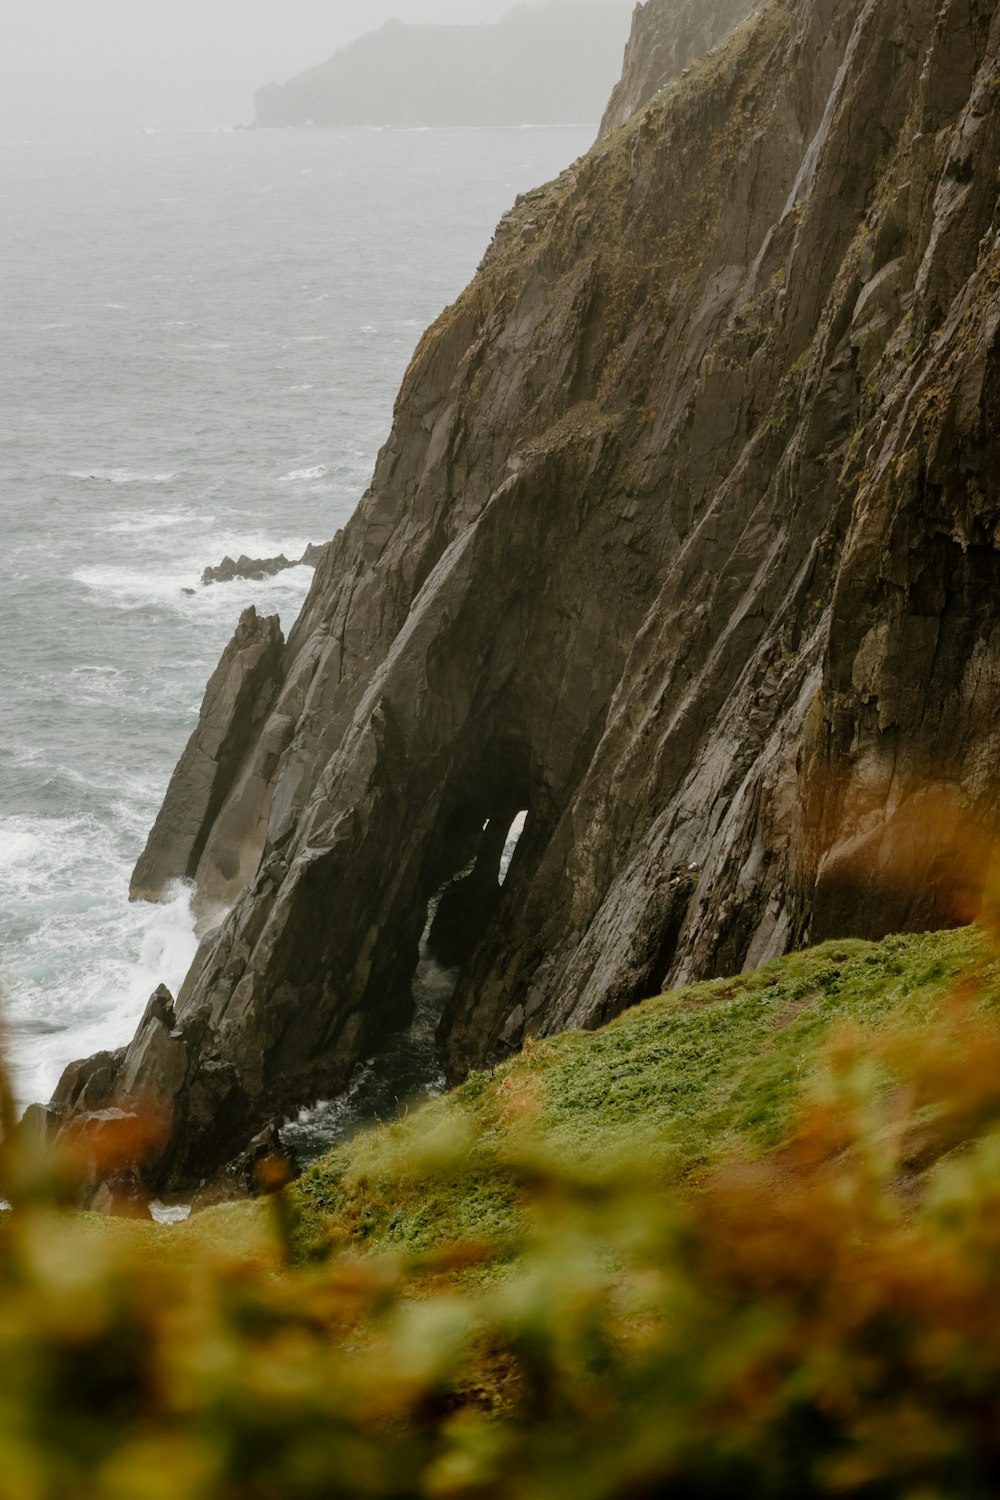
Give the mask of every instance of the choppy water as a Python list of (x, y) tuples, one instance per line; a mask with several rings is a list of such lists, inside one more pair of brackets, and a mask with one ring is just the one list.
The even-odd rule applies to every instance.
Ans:
[(0, 600), (0, 986), (19, 1092), (24, 1100), (46, 1098), (67, 1060), (127, 1040), (154, 984), (178, 985), (195, 950), (185, 892), (165, 907), (128, 906), (128, 877), (195, 718), (205, 683), (243, 608), (251, 602), (291, 624), (310, 581), (303, 568), (262, 584), (236, 583), (182, 593), (226, 553), (299, 555), (308, 541), (325, 541), (348, 518), (367, 483), (398, 385), (419, 334), (470, 277), (497, 220), (518, 192), (553, 176), (589, 145), (591, 130), (112, 135), (90, 140), (0, 141)]

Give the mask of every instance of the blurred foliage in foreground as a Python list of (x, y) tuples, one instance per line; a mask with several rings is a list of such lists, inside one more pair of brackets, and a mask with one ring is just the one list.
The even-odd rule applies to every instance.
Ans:
[[(661, 1152), (606, 1089), (609, 1124), (598, 1152), (563, 1127), (588, 1094), (567, 1040), (563, 1084), (553, 1092), (532, 1056), (362, 1145), (275, 1201), (271, 1251), (239, 1254), (190, 1232), (162, 1254), (161, 1238), (60, 1213), (53, 1174), (6, 1151), (0, 1185), (16, 1207), (0, 1222), (0, 1495), (5, 1500), (120, 1500), (371, 1496), (594, 1500), (621, 1497), (995, 1497), (1000, 1490), (1000, 1038), (986, 940), (953, 934), (904, 943), (791, 961), (786, 971), (811, 984), (792, 1006), (761, 1000), (768, 977), (699, 1007), (676, 1000), (638, 1013), (635, 1024), (662, 1017), (661, 1060), (686, 1034), (716, 1039), (686, 1066), (701, 1077), (680, 1134)], [(437, 1203), (452, 1229), (469, 1202), (492, 1206), (468, 1217), (492, 1232), (434, 1243), (411, 1233), (392, 1249), (390, 1222), (360, 1236), (366, 1189), (374, 1202)], [(872, 953), (895, 955), (880, 977), (871, 963), (873, 1026), (848, 1019), (844, 997)], [(906, 1019), (906, 974), (918, 954), (912, 993), (946, 993), (935, 1018)], [(293, 1270), (287, 1258), (319, 1246), (323, 1194), (341, 1194), (328, 1208), (326, 1260)], [(698, 1109), (716, 1138), (713, 1152), (693, 1156)], [(827, 1004), (824, 1036), (789, 1035)], [(725, 1061), (738, 1036), (743, 1070), (734, 1094)], [(727, 1043), (722, 1006), (749, 1006)], [(899, 986), (899, 1024), (877, 997)], [(793, 1104), (797, 1070), (807, 1085)]]

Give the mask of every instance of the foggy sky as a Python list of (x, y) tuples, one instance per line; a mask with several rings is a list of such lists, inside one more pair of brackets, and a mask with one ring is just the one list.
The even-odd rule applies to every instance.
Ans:
[(343, 44), (395, 17), (407, 21), (493, 21), (511, 7), (512, 0), (0, 0), (0, 136), (44, 129), (89, 128), (107, 125), (207, 127), (249, 121), (253, 114), (253, 90), (262, 83), (284, 80), (325, 58)]

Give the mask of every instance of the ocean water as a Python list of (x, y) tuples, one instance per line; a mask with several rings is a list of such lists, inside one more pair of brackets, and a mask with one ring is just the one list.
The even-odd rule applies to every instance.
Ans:
[(227, 554), (296, 555), (344, 525), (366, 487), (399, 383), (420, 333), (470, 278), (498, 219), (518, 192), (551, 178), (589, 146), (594, 131), (575, 128), (517, 131), (114, 133), (84, 139), (0, 140), (0, 600), (0, 989), (8, 1052), (22, 1102), (47, 1098), (67, 1061), (127, 1040), (155, 984), (179, 985), (196, 948), (186, 890), (162, 906), (127, 903), (128, 880), (180, 751), (194, 725), (205, 683), (246, 604), (280, 615), (287, 630), (300, 607), (311, 575), (298, 568), (267, 582), (198, 586), (202, 569)]

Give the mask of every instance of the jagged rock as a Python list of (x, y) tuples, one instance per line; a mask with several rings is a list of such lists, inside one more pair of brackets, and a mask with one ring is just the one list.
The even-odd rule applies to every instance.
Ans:
[(52, 1106), (35, 1103), (28, 1106), (16, 1127), (17, 1139), (29, 1155), (29, 1160), (51, 1146), (62, 1123), (62, 1117)]
[(283, 553), (271, 558), (251, 558), (244, 554), (237, 561), (227, 555), (217, 567), (205, 567), (201, 582), (203, 586), (240, 580), (260, 581), (299, 566), (316, 567), (325, 551), (324, 546), (309, 543), (300, 558), (289, 560)]
[(126, 1051), (125, 1047), (111, 1051), (99, 1052), (86, 1061), (70, 1063), (63, 1072), (51, 1102), (51, 1107), (59, 1117), (76, 1112), (89, 1112), (106, 1107), (113, 1097)]
[[(205, 900), (222, 901), (240, 888), (259, 858), (266, 831), (266, 815), (254, 777), (253, 753), (279, 690), (283, 666), (284, 640), (277, 617), (259, 617), (252, 606), (243, 613), (234, 636), (208, 685), (199, 721), (169, 785), (163, 806), (131, 879), (131, 899), (160, 900), (171, 881), (196, 879)], [(244, 774), (249, 778), (249, 791), (241, 778)]]
[[(74, 1167), (75, 1188), (80, 1205), (97, 1211), (144, 1215), (175, 1149), (179, 1127), (195, 1120), (203, 1137), (217, 1129), (225, 1140), (231, 1138), (224, 1088), (219, 1088), (218, 1068), (197, 1049), (205, 1036), (200, 1028), (177, 1029), (173, 996), (164, 985), (152, 995), (131, 1045), (67, 1067), (49, 1106), (30, 1106), (18, 1128), (25, 1142), (38, 1147), (55, 1147)], [(217, 1159), (210, 1172), (200, 1172), (199, 1206), (252, 1194), (272, 1192), (299, 1173), (294, 1153), (286, 1149), (274, 1122), (258, 1132), (221, 1168)], [(196, 1077), (188, 1064), (195, 1055), (204, 1072)], [(196, 1166), (192, 1163), (186, 1181), (194, 1181)]]
[[(526, 828), (495, 908), (481, 902), (441, 1034), (453, 1077), (537, 1033), (598, 1024), (633, 1002), (689, 977), (736, 971), (810, 938), (958, 920), (966, 893), (954, 812), (994, 827), (1000, 799), (1000, 115), (1000, 23), (992, 0), (798, 0), (763, 5), (717, 52), (512, 216), (537, 225), (535, 239), (500, 233), (473, 284), (420, 342), (369, 492), (322, 560), (283, 659), (224, 774), (219, 760), (170, 868), (212, 882), (210, 850), (228, 847), (232, 799), (254, 834), (229, 890), (245, 885), (219, 932), (205, 942), (175, 1006), (188, 1066), (163, 1186), (186, 1184), (234, 1158), (265, 1121), (344, 1086), (355, 1062), (408, 1018), (410, 982), (430, 899), (478, 858), (485, 825), (527, 808)], [(640, 37), (669, 28), (672, 4), (651, 0), (638, 14), (625, 101), (649, 88)]]
[(80, 1206), (97, 1212), (121, 1216), (146, 1218), (152, 1195), (144, 1181), (146, 1171), (156, 1174), (159, 1139), (149, 1131), (149, 1121), (133, 1110), (109, 1107), (75, 1114), (59, 1129), (54, 1138), (54, 1147), (73, 1168), (75, 1190)]
[(214, 583), (229, 582), (239, 579), (260, 581), (296, 565), (282, 554), (271, 558), (252, 558), (242, 553), (237, 561), (227, 555), (217, 567), (206, 567), (203, 573), (201, 582), (204, 587)]

